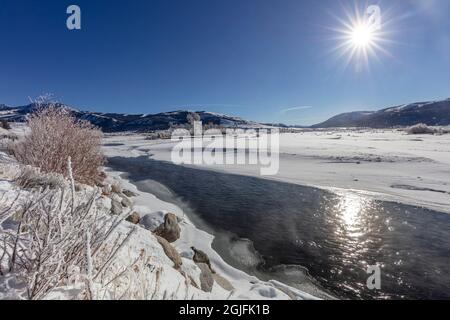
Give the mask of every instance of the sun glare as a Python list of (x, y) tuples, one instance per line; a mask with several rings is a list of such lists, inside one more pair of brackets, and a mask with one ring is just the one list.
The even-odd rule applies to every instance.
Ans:
[(351, 41), (355, 48), (366, 48), (372, 45), (374, 40), (374, 33), (371, 27), (366, 24), (361, 24), (356, 26), (355, 26), (351, 32)]
[(373, 26), (364, 21), (358, 19), (346, 25), (346, 29), (342, 31), (343, 35), (340, 46), (342, 53), (348, 57), (348, 62), (352, 61), (361, 62), (368, 64), (371, 57), (373, 58), (377, 58), (377, 51), (382, 51), (381, 44), (382, 40), (380, 35)]
[[(385, 15), (383, 17), (384, 20), (374, 20), (370, 14), (364, 14), (364, 9), (348, 10), (344, 8), (344, 16), (334, 16), (340, 25), (330, 28), (335, 34), (336, 45), (331, 52), (336, 53), (338, 59), (344, 58), (345, 63), (341, 65), (345, 68), (350, 64), (354, 65), (357, 71), (365, 69), (370, 69), (370, 65), (373, 60), (380, 62), (380, 55), (384, 55), (391, 56), (386, 47), (392, 40), (388, 38), (387, 26), (391, 23), (391, 19)], [(374, 10), (379, 14), (381, 12)]]

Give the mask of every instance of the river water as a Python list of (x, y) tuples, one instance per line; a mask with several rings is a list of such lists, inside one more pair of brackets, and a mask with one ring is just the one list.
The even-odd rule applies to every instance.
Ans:
[[(450, 299), (450, 215), (418, 207), (391, 202), (378, 201), (352, 193), (339, 195), (319, 189), (288, 183), (186, 167), (142, 157), (134, 158), (114, 157), (108, 159), (108, 165), (118, 171), (126, 172), (127, 178), (141, 190), (153, 193), (163, 200), (174, 202), (184, 210), (198, 227), (215, 235), (213, 247), (227, 263), (265, 280), (276, 279), (295, 287), (304, 289), (312, 285), (322, 288), (328, 293), (338, 298), (361, 299)], [(381, 272), (381, 290), (371, 290), (366, 286), (368, 276), (367, 269), (368, 265), (379, 265)]]

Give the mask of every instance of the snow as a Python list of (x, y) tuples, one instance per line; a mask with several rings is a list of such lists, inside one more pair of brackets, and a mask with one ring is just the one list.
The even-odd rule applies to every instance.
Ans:
[(9, 134), (8, 130), (1, 128), (0, 129), (0, 136), (5, 136), (9, 135)]
[(398, 106), (385, 109), (384, 108), (384, 112), (399, 112), (405, 109), (416, 108), (422, 108), (436, 103), (439, 101), (432, 101), (428, 102), (418, 102), (409, 104), (405, 104)]

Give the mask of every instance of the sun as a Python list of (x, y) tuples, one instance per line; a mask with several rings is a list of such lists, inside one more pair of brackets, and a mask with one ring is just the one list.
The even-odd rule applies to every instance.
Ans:
[(370, 66), (373, 61), (380, 63), (381, 56), (385, 56), (392, 57), (386, 47), (393, 43), (389, 34), (388, 29), (393, 20), (386, 16), (378, 23), (374, 23), (374, 20), (370, 18), (370, 15), (365, 14), (367, 8), (357, 8), (350, 10), (344, 8), (343, 15), (337, 16), (332, 14), (337, 21), (339, 25), (329, 28), (334, 34), (332, 38), (336, 45), (331, 52), (339, 60), (343, 59), (344, 63), (338, 64), (345, 69), (350, 65), (354, 66), (356, 71), (370, 70)]
[(348, 55), (350, 60), (355, 59), (363, 59), (367, 60), (370, 57), (376, 56), (376, 51), (380, 51), (382, 39), (374, 26), (363, 20), (357, 19), (346, 25), (346, 29), (342, 30), (341, 49)]
[(358, 49), (365, 49), (374, 45), (375, 38), (375, 34), (373, 28), (367, 24), (363, 24), (365, 23), (354, 26), (350, 34), (350, 40), (353, 46)]

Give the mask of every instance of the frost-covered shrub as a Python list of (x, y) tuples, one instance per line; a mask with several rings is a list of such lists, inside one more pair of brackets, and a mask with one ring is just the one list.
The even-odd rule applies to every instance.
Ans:
[(427, 126), (426, 124), (421, 123), (410, 127), (406, 130), (408, 134), (434, 134), (435, 132), (435, 130), (434, 129)]
[(29, 166), (22, 167), (18, 176), (15, 180), (17, 184), (21, 187), (25, 189), (42, 188), (48, 187), (53, 188), (62, 188), (67, 185), (66, 181), (62, 175), (54, 173), (49, 173), (47, 174), (41, 173), (39, 169)]
[[(95, 205), (100, 193), (97, 187), (88, 195), (77, 197), (69, 169), (69, 187), (54, 189), (43, 189), (32, 192), (28, 197), (27, 201), (18, 208), (9, 203), (0, 202), (0, 276), (12, 274), (26, 286), (26, 299), (42, 299), (55, 288), (81, 284), (83, 289), (77, 298), (96, 299), (93, 289), (94, 280), (103, 274), (119, 250), (129, 238), (134, 229), (122, 237), (114, 232), (126, 215), (118, 217), (105, 214)], [(2, 230), (5, 221), (9, 228)]]
[(189, 112), (187, 115), (186, 119), (188, 123), (192, 126), (194, 125), (194, 122), (198, 121), (202, 121), (201, 120), (200, 115), (194, 112)]
[(70, 111), (62, 107), (58, 107), (54, 104), (48, 104), (43, 107), (41, 107), (33, 114), (28, 118), (28, 125), (31, 131), (24, 138), (15, 143), (10, 146), (11, 152), (19, 162), (40, 168), (43, 173), (56, 173), (66, 176), (67, 172), (66, 167), (68, 157), (72, 158), (73, 175), (76, 181), (92, 185), (101, 181), (102, 179), (100, 168), (104, 163), (104, 157), (101, 151), (101, 144), (102, 132), (85, 121), (78, 121), (71, 115)]
[(16, 140), (17, 140), (17, 136), (11, 131), (7, 129), (3, 128), (0, 124), (0, 150), (3, 151), (7, 151), (8, 149), (8, 145), (12, 142)]
[(450, 132), (450, 127), (440, 127), (442, 128), (438, 128), (436, 131), (436, 134), (440, 135), (449, 134)]
[(170, 139), (171, 137), (172, 131), (170, 130), (162, 130), (164, 131), (160, 131), (149, 133), (146, 136), (146, 140), (151, 140), (166, 139)]

